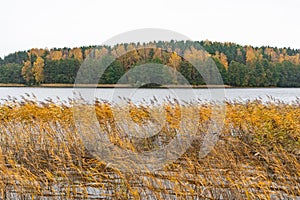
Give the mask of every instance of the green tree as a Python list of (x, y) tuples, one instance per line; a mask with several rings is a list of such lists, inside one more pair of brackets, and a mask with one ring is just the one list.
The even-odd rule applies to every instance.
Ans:
[(16, 63), (10, 63), (0, 66), (0, 83), (16, 83), (21, 84), (25, 83), (25, 82), (21, 74), (22, 69), (22, 65), (20, 65)]

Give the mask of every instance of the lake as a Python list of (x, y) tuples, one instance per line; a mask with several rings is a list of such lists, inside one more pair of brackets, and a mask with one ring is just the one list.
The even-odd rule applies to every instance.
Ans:
[[(285, 103), (291, 103), (300, 98), (300, 88), (237, 88), (215, 89), (187, 89), (183, 88), (177, 89), (149, 89), (141, 88), (137, 89), (131, 88), (99, 88), (95, 89), (89, 88), (82, 88), (78, 89), (75, 89), (75, 92), (84, 94), (84, 98), (90, 100), (94, 99), (96, 97), (111, 102), (118, 102), (120, 98), (130, 98), (134, 103), (143, 102), (148, 102), (155, 97), (160, 102), (166, 99), (172, 99), (176, 98), (180, 101), (192, 101), (198, 99), (202, 101), (216, 101), (222, 100), (246, 102), (248, 100), (260, 99), (264, 102), (271, 100), (271, 97)], [(22, 96), (26, 97), (26, 93), (30, 95), (34, 94), (39, 102), (50, 98), (56, 102), (61, 101), (68, 101), (68, 98), (74, 99), (73, 91), (74, 92), (74, 88), (51, 88), (17, 87), (0, 87), (0, 102), (2, 103), (9, 97), (13, 97), (18, 100), (22, 100)]]

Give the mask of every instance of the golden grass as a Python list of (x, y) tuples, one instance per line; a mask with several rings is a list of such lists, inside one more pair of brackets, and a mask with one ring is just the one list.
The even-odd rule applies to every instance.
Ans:
[[(272, 102), (265, 104), (259, 101), (243, 103), (236, 102), (226, 103), (226, 113), (225, 124), (220, 135), (220, 139), (211, 152), (204, 158), (199, 159), (198, 155), (201, 144), (201, 137), (193, 142), (190, 149), (173, 163), (169, 163), (163, 170), (155, 172), (126, 173), (112, 168), (106, 163), (92, 156), (84, 147), (75, 127), (71, 106), (55, 104), (51, 102), (42, 103), (26, 100), (19, 104), (12, 99), (0, 106), (0, 199), (36, 199), (41, 198), (50, 199), (99, 198), (124, 199), (132, 198), (136, 199), (143, 198), (164, 199), (168, 198), (191, 199), (199, 198), (204, 199), (270, 199), (276, 196), (281, 199), (300, 197), (300, 102), (289, 105), (278, 102)], [(173, 138), (180, 121), (180, 110), (178, 106), (170, 102), (164, 106), (165, 111), (166, 123), (158, 137), (132, 140), (116, 127), (112, 110), (112, 105), (104, 102), (96, 102), (95, 109), (100, 126), (107, 132), (113, 144), (138, 152), (159, 149), (158, 140), (167, 143)], [(150, 111), (156, 107), (148, 106), (136, 106), (128, 104), (131, 120), (140, 125), (151, 119)], [(213, 104), (191, 104), (184, 109), (199, 109), (199, 136), (205, 134), (205, 124), (210, 118)]]

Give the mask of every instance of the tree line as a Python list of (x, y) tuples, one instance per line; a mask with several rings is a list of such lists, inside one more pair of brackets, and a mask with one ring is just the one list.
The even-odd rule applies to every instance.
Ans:
[[(116, 84), (124, 74), (135, 67), (142, 64), (151, 63), (163, 64), (169, 66), (180, 73), (190, 84), (197, 85), (205, 84), (205, 77), (189, 62), (185, 58), (203, 60), (209, 59), (213, 60), (223, 80), (224, 84), (239, 87), (300, 87), (300, 50), (288, 48), (279, 48), (266, 46), (260, 47), (244, 46), (233, 43), (212, 42), (207, 40), (203, 41), (171, 41), (166, 42), (162, 41), (145, 43), (136, 43), (120, 44), (113, 46), (92, 46), (76, 48), (66, 48), (40, 49), (34, 48), (27, 51), (19, 51), (5, 56), (4, 59), (0, 58), (0, 83), (19, 83), (29, 85), (64, 83), (73, 84), (78, 71), (84, 60), (90, 57), (99, 58), (105, 56), (109, 58), (117, 57), (117, 59), (112, 59), (112, 62), (103, 74), (99, 79), (99, 83), (104, 84)], [(160, 82), (168, 84), (180, 81), (171, 74), (160, 72)], [(152, 81), (147, 79), (147, 74), (140, 73), (139, 76), (144, 76), (145, 81)]]

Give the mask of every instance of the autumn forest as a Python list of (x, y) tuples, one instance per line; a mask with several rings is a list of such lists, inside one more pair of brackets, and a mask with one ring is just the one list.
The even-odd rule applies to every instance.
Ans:
[[(149, 63), (155, 63), (167, 65), (177, 70), (191, 85), (201, 85), (205, 84), (203, 77), (184, 58), (194, 55), (211, 58), (216, 65), (222, 77), (224, 84), (236, 87), (300, 87), (300, 50), (288, 48), (242, 46), (234, 43), (228, 43), (212, 42), (207, 40), (202, 42), (190, 41), (172, 41), (166, 42), (160, 41), (141, 44), (139, 43), (121, 44), (113, 46), (92, 46), (76, 48), (33, 49), (12, 53), (0, 59), (0, 83), (5, 84), (22, 84), (30, 86), (44, 84), (70, 84), (74, 83), (78, 70), (85, 59), (89, 56), (93, 56), (96, 58), (103, 56), (119, 57), (112, 62), (103, 75), (99, 79), (99, 84), (114, 84), (129, 70), (140, 64)], [(170, 83), (168, 77), (162, 77), (164, 83)], [(123, 55), (125, 52), (131, 52), (127, 55)]]

